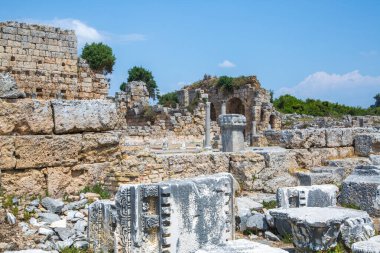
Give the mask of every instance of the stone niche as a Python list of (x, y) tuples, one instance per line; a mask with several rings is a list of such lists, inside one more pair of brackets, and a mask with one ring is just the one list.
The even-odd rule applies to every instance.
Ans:
[[(155, 252), (170, 253), (193, 252), (206, 245), (220, 245), (234, 238), (234, 179), (229, 173), (222, 173), (211, 176), (203, 176), (190, 179), (165, 181), (153, 184), (121, 185), (116, 195), (115, 206), (111, 203), (93, 203), (89, 209), (89, 240), (98, 253), (102, 250), (118, 252)], [(113, 218), (116, 214), (117, 224), (113, 224)], [(105, 210), (116, 210), (116, 213), (112, 211), (102, 211)]]

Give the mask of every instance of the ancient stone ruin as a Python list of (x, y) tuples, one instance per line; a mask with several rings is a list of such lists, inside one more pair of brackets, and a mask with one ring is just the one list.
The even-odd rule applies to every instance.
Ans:
[(108, 96), (108, 83), (103, 74), (92, 71), (84, 60), (78, 58), (76, 37), (73, 31), (52, 27), (14, 22), (5, 22), (0, 24), (0, 251), (32, 250), (51, 251), (80, 250), (92, 252), (227, 253), (344, 252), (379, 252), (380, 204), (380, 116), (346, 117), (339, 119), (283, 114), (276, 111), (270, 101), (270, 93), (263, 88), (255, 76), (240, 78), (241, 83), (227, 93), (214, 84), (216, 78), (210, 77), (177, 91), (180, 103), (172, 108), (150, 104), (148, 88), (144, 82), (136, 81), (128, 83), (124, 91), (117, 92), (114, 97)]

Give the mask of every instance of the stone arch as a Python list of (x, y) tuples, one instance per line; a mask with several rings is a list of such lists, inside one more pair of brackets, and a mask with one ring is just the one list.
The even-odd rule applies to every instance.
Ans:
[(230, 99), (227, 102), (227, 109), (226, 107), (227, 114), (240, 114), (245, 115), (245, 108), (244, 104), (240, 98), (235, 97)]
[(214, 104), (215, 103), (210, 103), (210, 115), (211, 121), (216, 121), (217, 119), (216, 110)]

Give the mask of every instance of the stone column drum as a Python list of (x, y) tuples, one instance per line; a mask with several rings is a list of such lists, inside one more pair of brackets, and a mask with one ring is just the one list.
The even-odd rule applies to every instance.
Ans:
[(244, 136), (244, 130), (246, 126), (246, 120), (245, 116), (238, 114), (227, 114), (223, 115), (220, 115), (218, 119), (221, 128), (222, 138), (222, 152), (236, 152), (241, 151), (245, 149)]
[(210, 102), (206, 102), (206, 110), (205, 127), (205, 141), (204, 145), (205, 149), (211, 149), (211, 139), (210, 135), (211, 123), (211, 114), (210, 110), (211, 104)]
[(222, 115), (226, 114), (226, 100), (223, 100), (222, 102), (221, 109), (221, 113)]

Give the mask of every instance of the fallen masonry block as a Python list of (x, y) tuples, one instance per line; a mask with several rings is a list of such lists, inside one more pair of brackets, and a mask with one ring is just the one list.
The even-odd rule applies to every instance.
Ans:
[(370, 239), (365, 241), (357, 242), (353, 244), (352, 245), (351, 249), (353, 253), (380, 253), (380, 236), (376, 236), (371, 238)]
[(114, 201), (106, 200), (98, 200), (90, 205), (88, 209), (88, 241), (92, 246), (95, 252), (116, 252), (119, 247), (120, 239), (118, 235), (118, 220), (115, 203)]
[(234, 180), (231, 174), (223, 173), (214, 175), (181, 180), (173, 180), (152, 184), (121, 185), (117, 193), (114, 208), (112, 202), (96, 202), (89, 207), (89, 239), (98, 251), (103, 251), (177, 253), (195, 252), (203, 246), (210, 245), (219, 245), (234, 239)]
[(277, 202), (278, 207), (284, 208), (305, 207), (321, 207), (336, 206), (337, 200), (337, 194), (339, 190), (337, 186), (333, 185), (313, 185), (311, 186), (283, 187), (278, 189), (276, 194)]
[(328, 160), (327, 162), (327, 166), (334, 167), (343, 167), (345, 170), (345, 176), (346, 176), (350, 175), (355, 168), (360, 165), (370, 165), (371, 163), (370, 159), (366, 157), (353, 157), (351, 158), (338, 159)]
[(368, 166), (360, 166), (356, 167), (353, 173), (344, 180), (340, 196), (340, 201), (342, 204), (356, 206), (356, 207), (366, 211), (371, 215), (376, 217), (380, 217), (380, 166), (370, 165)]
[(227, 242), (223, 245), (215, 246), (216, 245), (205, 247), (195, 252), (197, 253), (287, 253), (287, 251), (278, 248), (274, 248), (267, 245), (251, 241), (244, 239), (238, 239), (240, 240), (235, 240)]
[(345, 172), (345, 169), (340, 167), (315, 167), (310, 170), (310, 172), (301, 172), (297, 173), (300, 185), (305, 186), (315, 185), (328, 184), (339, 184), (343, 181)]
[(361, 134), (356, 136), (354, 142), (355, 149), (355, 153), (360, 156), (368, 156), (372, 154), (380, 154), (380, 133), (372, 133), (370, 134)]
[(374, 225), (370, 217), (365, 211), (336, 207), (306, 207), (304, 208), (281, 208), (269, 210), (271, 216), (275, 219), (275, 223), (289, 222), (291, 229), (293, 238), (293, 242), (299, 252), (311, 252), (331, 249), (337, 245), (338, 237), (348, 248), (353, 243), (366, 240), (375, 235)]

